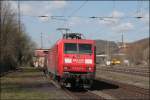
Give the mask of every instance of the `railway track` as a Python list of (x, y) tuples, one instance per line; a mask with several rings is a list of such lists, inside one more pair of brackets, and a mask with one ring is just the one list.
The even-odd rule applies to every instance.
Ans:
[(114, 81), (110, 80), (103, 79), (101, 78), (97, 78), (97, 80), (100, 80), (104, 82), (118, 86), (118, 88), (113, 89), (109, 88), (111, 89), (102, 90), (103, 92), (104, 93), (118, 99), (125, 99), (132, 100), (130, 99), (139, 100), (148, 100), (150, 99), (149, 94), (150, 90), (148, 89), (146, 89), (135, 86), (127, 84)]
[[(148, 100), (150, 99), (149, 94), (149, 89), (146, 89), (142, 88), (132, 85), (124, 83), (122, 83), (115, 81), (105, 79), (101, 78), (96, 78), (95, 82), (94, 80), (93, 88), (88, 90), (87, 89), (79, 88), (81, 89), (71, 88), (62, 88), (61, 90), (65, 92), (67, 94), (74, 100), (101, 100), (114, 99), (112, 98), (119, 99), (125, 99), (132, 100), (130, 99), (139, 100)], [(55, 84), (58, 84), (57, 87), (59, 87), (59, 85), (58, 83)]]
[(149, 77), (149, 70), (147, 69), (131, 69), (119, 68), (115, 68), (111, 67), (109, 68), (98, 68), (98, 70), (108, 71), (113, 72), (123, 73), (127, 74), (136, 75), (140, 76)]
[(62, 89), (62, 91), (63, 91), (69, 95), (73, 100), (106, 100), (104, 98), (97, 95), (91, 92), (90, 90), (82, 88), (77, 88), (65, 87), (61, 87), (59, 83), (56, 81), (51, 80), (51, 81), (48, 82), (53, 83), (53, 85), (57, 88)]
[(83, 89), (77, 89), (73, 88), (75, 89), (71, 88), (63, 88), (64, 91), (69, 94), (72, 98), (72, 99), (77, 100), (107, 100), (105, 99), (104, 98), (97, 95), (86, 89), (81, 88)]
[(62, 88), (62, 90), (66, 93), (74, 100), (100, 100), (115, 99), (113, 98), (118, 99), (124, 99), (133, 100), (131, 99), (138, 100), (149, 100), (149, 89), (146, 89), (131, 85), (130, 84), (122, 83), (115, 81), (105, 79), (101, 78), (97, 78), (94, 82), (93, 87), (92, 89), (76, 88)]

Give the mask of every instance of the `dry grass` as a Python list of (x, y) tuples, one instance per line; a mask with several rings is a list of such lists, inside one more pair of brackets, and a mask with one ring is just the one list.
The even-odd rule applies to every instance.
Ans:
[(1, 100), (6, 99), (4, 100), (9, 99), (13, 100), (16, 99), (26, 99), (24, 100), (32, 99), (36, 100), (37, 99), (41, 99), (39, 100), (46, 99), (66, 99), (70, 98), (63, 92), (59, 89), (58, 89), (51, 83), (47, 81), (49, 80), (45, 78), (42, 72), (39, 72), (39, 70), (36, 70), (32, 68), (23, 68), (23, 70), (19, 72), (17, 72), (11, 73), (5, 76), (0, 78), (1, 84)]

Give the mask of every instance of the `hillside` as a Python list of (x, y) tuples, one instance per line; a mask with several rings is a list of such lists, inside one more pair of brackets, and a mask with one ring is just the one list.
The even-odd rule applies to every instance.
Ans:
[(149, 64), (149, 38), (144, 38), (146, 39), (140, 39), (142, 40), (135, 41), (131, 43), (124, 43), (126, 44), (126, 48), (120, 48), (116, 45), (118, 44), (122, 44), (120, 43), (122, 42), (116, 43), (113, 41), (99, 40), (95, 40), (96, 42), (96, 54), (107, 54), (108, 51), (110, 54), (119, 53), (125, 53), (126, 55), (126, 59), (130, 59), (128, 60), (133, 64), (145, 64), (145, 65)]
[(116, 43), (113, 41), (99, 40), (95, 40), (96, 42), (96, 53), (99, 54), (106, 54), (106, 53), (109, 47), (109, 51), (112, 52), (117, 52), (118, 48)]
[(133, 62), (137, 64), (142, 64), (140, 63), (145, 64), (149, 64), (149, 38), (144, 38), (146, 39), (143, 39), (130, 43), (127, 44), (128, 46), (126, 53), (128, 54), (129, 59)]

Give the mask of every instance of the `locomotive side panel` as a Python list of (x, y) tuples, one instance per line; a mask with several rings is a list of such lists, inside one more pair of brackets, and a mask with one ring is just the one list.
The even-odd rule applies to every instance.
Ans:
[(57, 58), (58, 62), (58, 67), (57, 72), (58, 70), (58, 75), (61, 77), (63, 73), (63, 42), (61, 40), (58, 44), (58, 60)]

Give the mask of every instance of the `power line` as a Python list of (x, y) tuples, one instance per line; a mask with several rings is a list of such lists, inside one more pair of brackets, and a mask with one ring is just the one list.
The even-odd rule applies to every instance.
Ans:
[(43, 33), (41, 31), (41, 50), (43, 47)]
[(85, 1), (76, 9), (67, 17), (69, 17), (67, 21), (66, 19), (66, 21), (63, 25), (63, 26), (69, 22), (69, 18), (70, 18), (76, 13), (86, 4), (88, 0)]
[[(133, 17), (135, 16), (130, 16), (118, 17), (106, 16), (91, 16), (93, 17), (88, 17), (90, 18), (102, 20), (110, 19), (121, 19), (134, 18), (139, 19), (144, 17), (142, 16), (137, 16)], [(110, 20), (106, 20), (108, 21)]]
[(20, 34), (20, 26), (21, 28), (20, 23), (20, 1), (18, 0), (18, 23), (19, 27), (18, 30)]
[(143, 14), (142, 15), (142, 10), (143, 0), (139, 1), (137, 1), (137, 16), (142, 16)]
[(82, 4), (69, 15), (69, 17), (70, 17), (76, 13), (86, 4), (88, 0), (84, 1), (86, 2), (82, 2), (84, 3)]
[[(84, 2), (76, 9), (68, 16), (51, 16), (50, 15), (51, 19), (58, 20), (62, 21), (61, 20), (66, 22), (67, 24), (67, 21), (69, 21), (69, 18), (72, 17), (84, 18), (88, 18), (88, 17), (74, 16), (73, 15), (79, 11), (87, 2), (89, 0), (87, 0)], [(117, 17), (119, 18), (123, 18), (121, 19), (128, 18), (141, 18), (141, 16), (139, 14), (140, 11), (142, 14), (142, 10), (141, 12), (142, 8), (143, 0), (141, 1), (137, 1), (137, 10), (138, 16), (136, 17)], [(100, 20), (105, 20), (102, 18), (111, 18), (111, 15), (110, 17), (108, 16), (109, 17), (105, 16), (106, 17), (100, 16), (96, 16), (92, 17), (89, 18), (97, 18), (99, 17)], [(115, 2), (117, 1), (115, 0), (113, 0), (113, 9), (114, 11), (116, 7), (114, 6), (116, 6)], [(19, 10), (20, 8), (20, 4), (18, 0), (18, 12), (20, 12)], [(18, 13), (18, 18), (20, 15), (20, 13)], [(32, 15), (23, 15), (26, 16), (30, 16)], [(31, 16), (33, 17), (37, 17), (38, 16)], [(67, 19), (62, 19), (64, 18), (68, 18), (68, 20)]]
[(113, 10), (112, 17), (114, 17), (114, 13), (116, 6), (115, 8), (116, 4), (115, 6), (115, 0), (113, 0), (113, 9), (112, 7)]
[[(120, 19), (133, 18), (141, 18), (144, 16), (134, 16), (136, 17), (132, 16), (129, 16), (119, 17), (105, 16), (54, 16), (56, 15), (52, 16), (45, 16), (41, 15), (37, 16), (29, 15), (21, 15), (23, 16), (36, 17), (50, 17), (51, 19), (62, 20), (66, 20), (64, 21), (68, 20), (64, 18), (89, 18), (96, 19), (104, 20), (106, 18), (109, 19), (113, 18), (116, 19)], [(63, 18), (65, 19), (60, 19)], [(8, 14), (7, 16), (9, 16)], [(103, 18), (104, 18), (104, 19), (103, 19)]]

